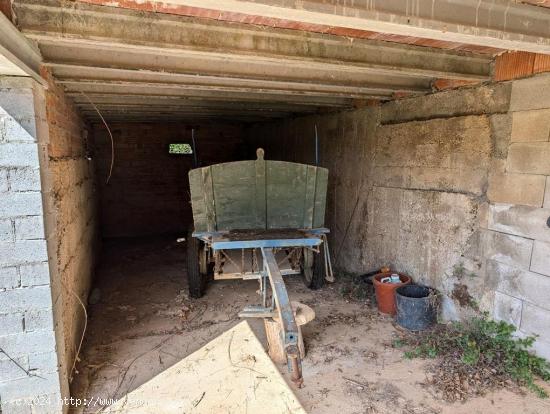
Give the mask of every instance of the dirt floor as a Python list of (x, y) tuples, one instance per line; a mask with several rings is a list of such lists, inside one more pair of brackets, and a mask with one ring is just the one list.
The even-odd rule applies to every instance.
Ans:
[[(77, 375), (72, 385), (73, 396), (95, 401), (88, 408), (81, 407), (73, 412), (100, 412), (103, 403), (120, 398), (201, 347), (239, 321), (237, 314), (247, 304), (258, 304), (257, 281), (218, 281), (211, 284), (206, 296), (198, 301), (187, 297), (184, 245), (169, 239), (140, 239), (106, 242), (102, 261), (92, 298), (88, 328)], [(299, 276), (287, 278), (291, 298), (310, 305), (316, 312), (316, 319), (305, 327), (304, 332), (308, 354), (303, 362), (304, 388), (294, 390), (307, 411), (313, 414), (404, 413), (408, 414), (459, 413), (540, 414), (550, 412), (550, 401), (516, 391), (502, 390), (460, 403), (449, 404), (439, 399), (425, 382), (424, 361), (403, 359), (403, 351), (392, 347), (397, 331), (389, 317), (381, 316), (364, 300), (346, 300), (342, 295), (342, 283), (338, 282), (318, 291), (311, 291), (304, 287)], [(261, 321), (252, 321), (251, 325), (261, 340), (265, 341)], [(290, 384), (285, 366), (279, 368)]]

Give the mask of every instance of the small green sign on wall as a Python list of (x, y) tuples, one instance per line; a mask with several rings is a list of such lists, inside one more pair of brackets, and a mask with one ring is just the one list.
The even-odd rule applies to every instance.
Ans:
[(169, 146), (169, 154), (175, 154), (179, 155), (181, 154), (185, 155), (193, 153), (191, 145), (187, 143), (170, 143)]

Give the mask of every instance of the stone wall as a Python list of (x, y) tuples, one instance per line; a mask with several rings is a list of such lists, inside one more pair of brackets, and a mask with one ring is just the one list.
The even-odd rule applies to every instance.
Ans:
[[(192, 165), (193, 159), (192, 155), (169, 155), (168, 150), (169, 143), (191, 143), (191, 126), (179, 123), (112, 123), (110, 127), (114, 140), (114, 163), (111, 177), (107, 184), (111, 163), (111, 139), (102, 123), (94, 125), (95, 153), (98, 169), (98, 181), (101, 192), (101, 221), (103, 237), (129, 237), (168, 234), (184, 236), (192, 222), (189, 200), (189, 186), (187, 174)], [(212, 124), (194, 125), (198, 156), (202, 165), (243, 159), (245, 153), (243, 148), (244, 140), (241, 126), (237, 124), (212, 123)]]
[(515, 323), (523, 333), (539, 333), (541, 337), (536, 348), (541, 354), (548, 355), (548, 296), (545, 287), (550, 284), (548, 259), (550, 230), (547, 226), (549, 193), (548, 180), (550, 158), (548, 136), (548, 77), (540, 75), (530, 79), (447, 91), (389, 102), (383, 105), (340, 114), (306, 117), (254, 125), (249, 131), (250, 144), (266, 148), (266, 158), (312, 163), (314, 153), (314, 125), (318, 126), (321, 152), (320, 163), (330, 169), (327, 223), (331, 230), (330, 244), (337, 267), (350, 272), (366, 272), (388, 264), (411, 275), (416, 281), (434, 286), (444, 293), (443, 314), (444, 319), (455, 319), (483, 310), (492, 311), (495, 317)]
[[(47, 164), (44, 155), (44, 143), (47, 139), (45, 101), (42, 88), (28, 78), (0, 77), (0, 393), (1, 413), (31, 413), (32, 399), (43, 398), (56, 402), (61, 394), (61, 384), (54, 328), (54, 304), (52, 300), (53, 280), (49, 277), (56, 269), (48, 264), (47, 232), (44, 222), (43, 208), (48, 202), (48, 195), (40, 176), (40, 168)], [(35, 409), (41, 410), (40, 401), (35, 401)]]

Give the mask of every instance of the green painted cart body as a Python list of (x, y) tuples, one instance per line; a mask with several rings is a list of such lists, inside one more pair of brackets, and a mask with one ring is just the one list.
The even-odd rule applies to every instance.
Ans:
[(194, 232), (215, 232), (235, 230), (304, 229), (312, 229), (324, 227), (328, 169), (303, 164), (280, 161), (265, 160), (260, 157), (254, 161), (242, 161), (219, 164), (191, 170), (189, 176), (194, 226)]

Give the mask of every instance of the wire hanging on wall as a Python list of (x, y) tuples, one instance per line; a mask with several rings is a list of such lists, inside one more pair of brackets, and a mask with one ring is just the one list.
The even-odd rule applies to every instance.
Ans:
[(98, 114), (106, 128), (109, 134), (111, 141), (111, 160), (109, 172), (108, 176), (106, 180), (106, 184), (108, 184), (112, 175), (112, 173), (114, 165), (115, 156), (114, 143), (114, 139), (111, 131), (107, 123), (101, 113), (97, 107), (87, 95), (82, 91), (79, 92), (88, 100), (88, 101), (93, 107)]

